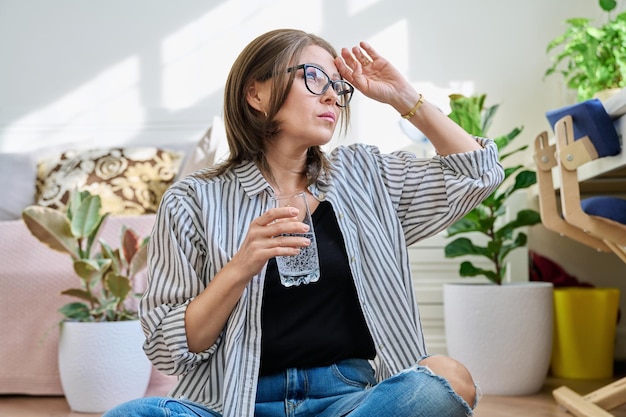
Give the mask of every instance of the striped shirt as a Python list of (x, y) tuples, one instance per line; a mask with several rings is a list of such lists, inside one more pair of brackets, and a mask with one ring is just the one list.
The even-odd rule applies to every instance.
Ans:
[[(477, 139), (484, 149), (444, 157), (418, 158), (405, 151), (383, 154), (374, 146), (356, 145), (336, 147), (328, 156), (333, 168), (308, 188), (316, 199), (329, 201), (333, 206), (344, 241), (359, 300), (376, 349), (375, 370), (380, 381), (416, 363), (426, 352), (417, 304), (412, 283), (407, 246), (437, 233), (468, 212), (488, 196), (503, 179), (503, 171), (498, 162), (496, 145), (488, 139)], [(202, 353), (190, 353), (186, 339), (184, 318), (187, 305), (231, 259), (243, 242), (251, 222), (269, 208), (268, 198), (274, 192), (254, 163), (244, 163), (222, 175), (208, 179), (200, 175), (191, 175), (173, 185), (164, 195), (157, 216), (150, 245), (149, 284), (140, 305), (140, 315), (146, 336), (144, 348), (151, 361), (164, 373), (179, 375), (179, 381), (169, 394), (202, 403), (227, 417), (253, 416), (261, 346), (261, 311), (265, 268), (250, 281), (215, 344)]]

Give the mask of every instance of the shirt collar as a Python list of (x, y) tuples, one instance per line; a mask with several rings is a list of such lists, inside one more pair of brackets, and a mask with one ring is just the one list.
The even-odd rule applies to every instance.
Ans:
[[(237, 165), (233, 170), (235, 175), (240, 182), (245, 193), (251, 198), (252, 198), (266, 190), (271, 193), (272, 188), (263, 175), (255, 163), (251, 161), (245, 161)], [(329, 173), (324, 170), (319, 177), (316, 183), (312, 184), (309, 188), (313, 195), (319, 198), (325, 195), (329, 186)]]
[(267, 189), (271, 190), (271, 187), (254, 162), (250, 161), (245, 161), (233, 168), (233, 172), (240, 182), (245, 193), (251, 198), (252, 198)]

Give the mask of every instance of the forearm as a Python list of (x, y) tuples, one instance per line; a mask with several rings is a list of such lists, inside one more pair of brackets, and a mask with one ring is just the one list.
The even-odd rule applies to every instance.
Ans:
[[(443, 156), (457, 153), (461, 153), (479, 149), (481, 148), (480, 144), (469, 134), (462, 128), (448, 117), (435, 106), (423, 98), (423, 104), (418, 107), (413, 116), (407, 119), (415, 126), (430, 140), (438, 154)], [(420, 97), (411, 87), (404, 96), (399, 96), (397, 102), (391, 105), (401, 114), (404, 115), (414, 108)]]
[(198, 353), (207, 349), (215, 343), (223, 329), (230, 315), (240, 298), (249, 280), (240, 276), (239, 269), (228, 263), (211, 281), (208, 285), (187, 307), (185, 318), (185, 325), (188, 347), (191, 352)]

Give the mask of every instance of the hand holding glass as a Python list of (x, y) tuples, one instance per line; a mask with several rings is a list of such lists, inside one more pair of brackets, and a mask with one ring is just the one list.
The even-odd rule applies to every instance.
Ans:
[(291, 256), (276, 256), (277, 265), (282, 285), (287, 287), (300, 285), (318, 281), (320, 273), (318, 254), (312, 220), (305, 193), (300, 191), (300, 193), (270, 197), (270, 202), (273, 207), (294, 207), (299, 210), (298, 217), (287, 219), (282, 219), (278, 221), (298, 221), (307, 224), (310, 228), (307, 233), (289, 235), (294, 236), (305, 237), (312, 241), (310, 245), (302, 248), (299, 254)]

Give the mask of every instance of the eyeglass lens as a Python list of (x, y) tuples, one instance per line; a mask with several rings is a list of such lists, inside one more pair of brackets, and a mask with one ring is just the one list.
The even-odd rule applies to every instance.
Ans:
[(303, 67), (305, 74), (304, 78), (306, 86), (313, 94), (321, 95), (325, 93), (328, 87), (332, 85), (333, 89), (337, 95), (337, 103), (340, 107), (344, 107), (348, 105), (351, 99), (354, 89), (349, 83), (343, 80), (331, 80), (329, 76), (321, 69), (311, 65), (304, 64)]

